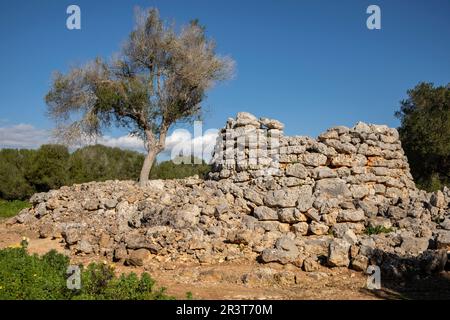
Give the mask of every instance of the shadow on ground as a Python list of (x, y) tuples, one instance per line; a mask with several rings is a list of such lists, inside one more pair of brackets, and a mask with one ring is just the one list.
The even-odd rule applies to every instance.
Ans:
[(375, 290), (361, 289), (362, 292), (370, 294), (383, 299), (395, 299), (434, 300), (439, 299), (450, 300), (450, 263), (446, 250), (434, 251), (428, 251), (414, 258), (404, 258), (394, 254), (385, 252), (377, 249), (372, 253), (371, 263), (380, 266), (381, 274), (381, 289)]

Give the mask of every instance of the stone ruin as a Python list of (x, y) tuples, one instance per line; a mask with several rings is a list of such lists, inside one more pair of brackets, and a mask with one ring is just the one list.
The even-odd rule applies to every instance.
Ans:
[(399, 276), (412, 270), (428, 273), (441, 271), (446, 268), (450, 241), (450, 189), (429, 193), (416, 188), (396, 130), (383, 125), (370, 125), (360, 122), (352, 128), (341, 126), (329, 129), (316, 139), (302, 136), (283, 136), (284, 125), (276, 120), (256, 117), (242, 111), (220, 131), (213, 157), (213, 169), (206, 181), (196, 177), (174, 180), (152, 180), (143, 188), (133, 181), (114, 181), (86, 183), (34, 195), (31, 199), (33, 207), (22, 211), (13, 221), (35, 230), (42, 237), (60, 238), (73, 255), (95, 255), (132, 265), (145, 265), (148, 259), (165, 263), (172, 261), (196, 261), (202, 263), (220, 262), (225, 260), (246, 259), (267, 263), (291, 264), (306, 271), (315, 271), (321, 266), (334, 267), (347, 267), (364, 272), (371, 263), (380, 266), (388, 275)]

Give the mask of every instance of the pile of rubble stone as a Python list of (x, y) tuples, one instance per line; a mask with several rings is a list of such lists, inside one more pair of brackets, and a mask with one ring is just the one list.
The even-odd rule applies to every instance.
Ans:
[(371, 263), (396, 276), (411, 270), (433, 272), (445, 269), (450, 245), (450, 189), (429, 193), (416, 189), (396, 130), (385, 126), (360, 123), (351, 128), (341, 126), (329, 129), (316, 139), (300, 136), (283, 136), (284, 125), (276, 120), (264, 118), (258, 119), (249, 113), (239, 113), (236, 119), (229, 119), (225, 128), (220, 132), (213, 159), (213, 169), (208, 180), (202, 180), (197, 177), (174, 180), (152, 180), (143, 188), (131, 181), (92, 182), (34, 195), (31, 199), (33, 207), (22, 211), (15, 221), (36, 230), (43, 237), (61, 238), (73, 254), (100, 255), (112, 260), (134, 265), (143, 265), (150, 258), (166, 261), (192, 260), (207, 263), (238, 259), (257, 259), (262, 262), (290, 263), (307, 271), (317, 270), (321, 265), (332, 267), (348, 267), (364, 272)]

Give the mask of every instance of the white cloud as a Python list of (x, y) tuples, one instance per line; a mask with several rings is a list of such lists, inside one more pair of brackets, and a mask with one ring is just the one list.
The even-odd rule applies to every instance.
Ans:
[(126, 136), (115, 137), (105, 136), (98, 138), (97, 143), (100, 144), (111, 147), (116, 147), (124, 149), (134, 150), (135, 151), (144, 152), (144, 145), (143, 141), (139, 138), (135, 136), (126, 135)]
[(181, 154), (186, 155), (192, 154), (196, 157), (208, 161), (211, 159), (211, 155), (215, 145), (218, 133), (218, 130), (214, 129), (208, 130), (202, 135), (193, 136), (188, 130), (182, 129), (176, 129), (171, 135), (167, 137), (166, 142), (166, 147), (163, 154), (173, 159)]
[[(172, 159), (182, 153), (185, 155), (193, 154), (197, 157), (209, 162), (216, 140), (218, 130), (214, 129), (207, 130), (204, 134), (200, 135), (194, 136), (187, 130), (183, 129), (178, 129), (166, 138), (166, 147), (162, 154), (163, 157)], [(43, 144), (52, 142), (50, 130), (39, 129), (29, 124), (18, 124), (10, 126), (0, 127), (0, 148), (28, 148), (30, 149), (37, 148)], [(106, 135), (98, 138), (95, 142), (103, 145), (142, 152), (145, 152), (143, 141), (138, 137), (127, 135), (116, 137)]]
[(50, 142), (50, 134), (48, 130), (38, 129), (31, 125), (27, 124), (19, 124), (11, 126), (0, 127), (0, 148), (36, 148), (43, 144)]

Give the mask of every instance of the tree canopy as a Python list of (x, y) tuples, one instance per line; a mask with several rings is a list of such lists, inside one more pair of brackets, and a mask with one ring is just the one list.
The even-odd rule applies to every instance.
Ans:
[[(92, 145), (81, 148), (69, 153), (67, 147), (62, 145), (44, 145), (36, 150), (30, 150), (4, 149), (0, 150), (0, 199), (11, 200), (24, 200), (37, 192), (43, 192), (59, 188), (64, 185), (69, 185), (94, 181), (119, 180), (137, 180), (145, 156), (138, 152), (109, 147), (102, 145)], [(193, 160), (188, 164), (176, 164), (171, 161), (163, 161), (153, 165), (150, 176), (155, 179), (163, 179), (182, 178), (194, 175), (205, 176), (211, 169), (205, 162), (196, 165)]]
[(436, 86), (432, 83), (420, 83), (415, 87), (407, 92), (408, 98), (401, 102), (400, 110), (396, 112), (396, 116), (400, 119), (401, 123), (399, 131), (403, 147), (408, 158), (413, 176), (420, 187), (429, 190), (435, 190), (440, 188), (443, 184), (450, 185), (450, 83), (446, 86)]
[(196, 20), (185, 26), (177, 33), (174, 26), (165, 22), (160, 18), (158, 10), (151, 9), (147, 11), (138, 10), (134, 29), (120, 52), (107, 62), (103, 58), (98, 58), (82, 67), (73, 68), (66, 74), (56, 73), (50, 90), (46, 96), (49, 114), (57, 123), (56, 135), (68, 144), (73, 143), (82, 137), (91, 137), (101, 135), (102, 130), (114, 124), (127, 129), (130, 133), (141, 137), (148, 152), (143, 164), (139, 180), (144, 184), (148, 180), (150, 169), (157, 156), (165, 147), (165, 141), (169, 128), (176, 123), (194, 120), (201, 115), (201, 104), (207, 92), (216, 82), (229, 78), (233, 69), (233, 61), (226, 57), (222, 57), (216, 54), (214, 41), (207, 38), (204, 27)]

